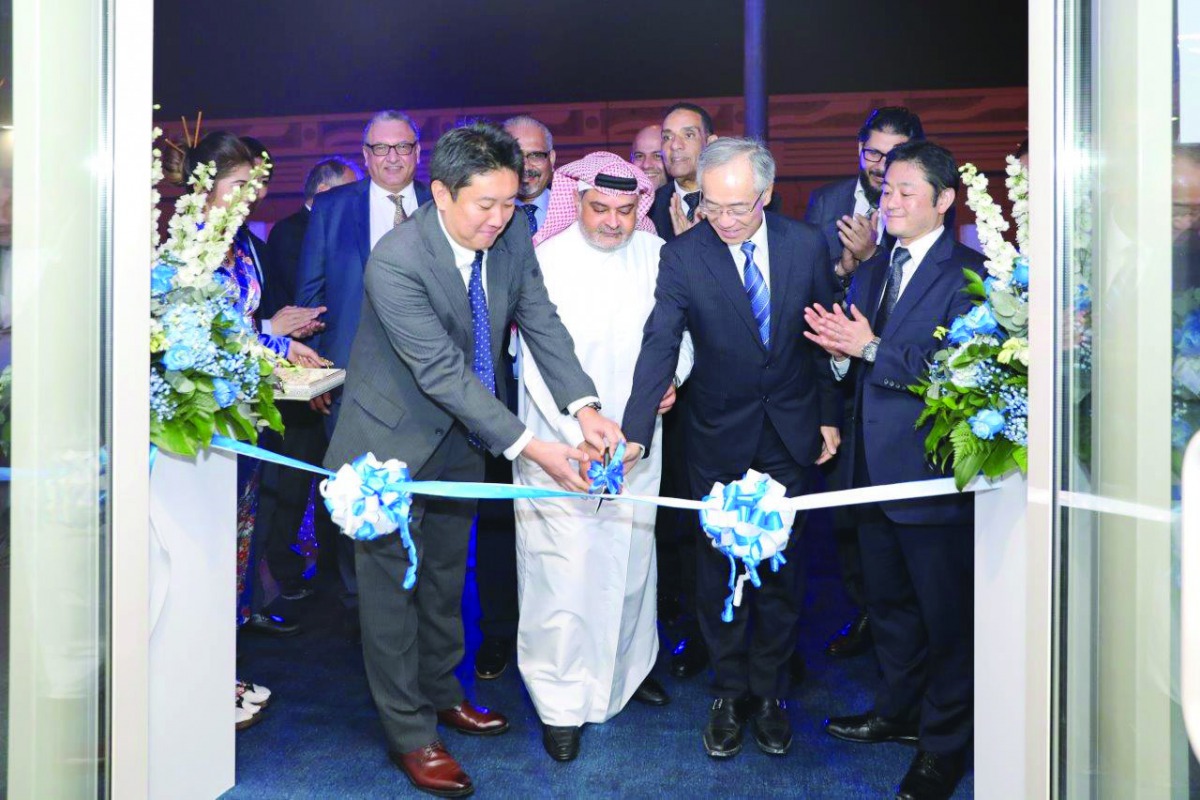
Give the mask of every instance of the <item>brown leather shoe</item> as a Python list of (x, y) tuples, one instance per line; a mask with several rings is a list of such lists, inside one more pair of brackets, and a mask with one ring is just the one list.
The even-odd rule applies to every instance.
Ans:
[(473, 785), (469, 777), (454, 758), (448, 752), (439, 739), (426, 746), (406, 753), (389, 752), (389, 757), (404, 773), (415, 788), (427, 793), (443, 797), (463, 797), (473, 793)]
[(501, 734), (509, 730), (509, 723), (503, 715), (483, 707), (477, 707), (467, 700), (463, 700), (460, 704), (449, 709), (439, 710), (437, 716), (442, 724), (463, 734), (484, 736)]

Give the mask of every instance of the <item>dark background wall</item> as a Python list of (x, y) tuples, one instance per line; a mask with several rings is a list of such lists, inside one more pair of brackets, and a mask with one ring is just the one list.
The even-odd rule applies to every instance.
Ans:
[[(166, 119), (202, 110), (209, 119), (356, 112), (385, 107), (421, 108), (733, 96), (742, 94), (742, 0), (659, 2), (652, 0), (439, 0), (417, 3), (404, 0), (206, 0), (196, 3), (159, 0), (155, 10), (155, 96)], [(1027, 11), (1024, 3), (969, 0), (768, 0), (768, 89), (771, 94), (789, 94), (1023, 86), (1027, 83)]]

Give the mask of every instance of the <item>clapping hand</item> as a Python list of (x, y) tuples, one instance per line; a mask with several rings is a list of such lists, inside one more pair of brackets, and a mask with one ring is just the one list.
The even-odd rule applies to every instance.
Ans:
[(842, 360), (849, 356), (839, 348), (836, 342), (825, 333), (826, 327), (826, 319), (833, 314), (818, 303), (811, 306), (804, 309), (805, 320), (812, 332), (804, 330), (804, 335), (811, 341), (821, 347), (835, 359)]
[[(856, 214), (852, 216), (846, 215), (837, 220), (838, 236), (845, 250), (849, 252), (857, 262), (865, 261), (873, 255), (876, 249), (878, 237), (878, 231), (876, 223), (876, 215), (867, 216)], [(846, 262), (843, 261), (843, 270)]]
[(812, 333), (805, 331), (804, 335), (838, 359), (848, 356), (861, 357), (864, 347), (876, 337), (865, 316), (852, 304), (851, 309), (851, 316), (847, 317), (839, 305), (835, 305), (832, 312), (826, 312), (817, 304), (805, 309), (805, 319), (813, 329)]
[(289, 336), (295, 338), (305, 338), (324, 328), (324, 323), (320, 322), (317, 318), (327, 310), (325, 306), (310, 308), (291, 306), (286, 306), (277, 312), (271, 319), (271, 335), (278, 336)]
[(669, 212), (673, 230), (676, 236), (680, 235), (693, 227), (704, 218), (697, 207), (692, 220), (688, 219), (686, 210), (678, 193), (671, 193)]

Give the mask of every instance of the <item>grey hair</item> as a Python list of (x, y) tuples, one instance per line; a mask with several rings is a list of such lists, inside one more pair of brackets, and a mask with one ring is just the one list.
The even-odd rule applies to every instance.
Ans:
[(517, 115), (506, 120), (502, 123), (502, 127), (507, 131), (512, 127), (523, 125), (533, 126), (539, 129), (544, 135), (547, 145), (547, 150), (554, 150), (552, 133), (546, 125), (540, 121), (528, 115)]
[(317, 193), (318, 187), (322, 184), (328, 184), (339, 179), (346, 171), (359, 178), (361, 177), (357, 168), (345, 159), (339, 156), (335, 156), (324, 159), (314, 166), (309, 172), (305, 182), (304, 191), (305, 200), (310, 203)]
[(401, 121), (407, 124), (413, 130), (415, 141), (420, 142), (420, 132), (418, 127), (411, 117), (406, 113), (402, 111), (393, 109), (389, 109), (378, 112), (372, 116), (363, 129), (362, 140), (363, 147), (367, 146), (369, 132), (372, 126), (378, 122), (397, 121)]
[(707, 145), (700, 155), (697, 170), (697, 182), (701, 183), (705, 170), (727, 165), (740, 156), (748, 157), (754, 177), (754, 188), (756, 192), (764, 192), (774, 183), (776, 172), (775, 160), (765, 145), (757, 139), (738, 137), (722, 137)]

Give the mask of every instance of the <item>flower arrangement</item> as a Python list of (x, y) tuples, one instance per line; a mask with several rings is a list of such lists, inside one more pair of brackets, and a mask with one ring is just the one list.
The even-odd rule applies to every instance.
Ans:
[(1027, 470), (1027, 421), (1029, 348), (1028, 335), (1028, 187), (1028, 173), (1015, 157), (1008, 157), (1006, 183), (1016, 225), (1015, 244), (1003, 238), (1010, 226), (987, 191), (988, 179), (970, 163), (960, 168), (969, 206), (975, 213), (988, 276), (985, 280), (972, 270), (965, 270), (967, 289), (976, 303), (970, 311), (954, 320), (949, 328), (938, 328), (933, 335), (947, 346), (934, 353), (926, 377), (909, 389), (922, 396), (926, 404), (915, 425), (932, 424), (925, 441), (926, 454), (943, 469), (951, 464), (956, 484), (961, 490), (969, 480), (982, 471), (988, 477), (1000, 476), (1014, 469)]
[[(218, 272), (271, 166), (266, 158), (251, 171), (249, 181), (231, 193), (224, 207), (207, 208), (208, 193), (213, 189), (215, 164), (198, 164), (188, 179), (190, 190), (178, 198), (165, 241), (160, 241), (155, 227), (151, 283), (150, 356), (151, 443), (169, 452), (190, 456), (207, 447), (215, 433), (256, 443), (259, 428), (283, 429), (270, 378), (279, 359), (259, 342), (256, 332), (236, 307), (225, 273)], [(153, 149), (152, 176), (156, 185), (163, 175), (161, 150)], [(162, 135), (161, 129), (154, 129), (155, 140)], [(157, 191), (152, 196), (157, 208)]]
[(1172, 305), (1173, 340), (1172, 345), (1172, 453), (1173, 478), (1178, 481), (1181, 474), (1183, 454), (1192, 436), (1200, 426), (1200, 289), (1189, 289), (1176, 293)]

